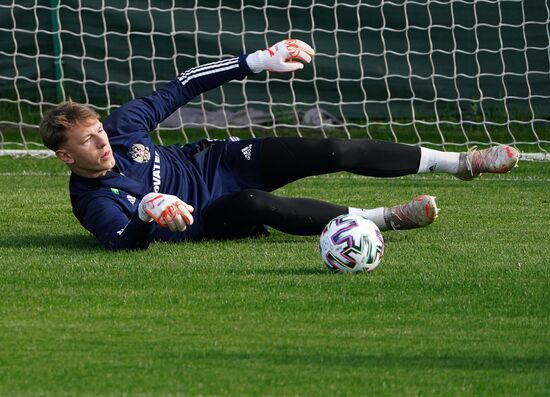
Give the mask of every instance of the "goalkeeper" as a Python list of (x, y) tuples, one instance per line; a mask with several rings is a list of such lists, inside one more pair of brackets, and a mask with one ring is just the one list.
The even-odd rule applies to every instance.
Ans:
[(184, 145), (160, 146), (152, 143), (149, 134), (158, 124), (191, 99), (226, 82), (264, 71), (293, 72), (303, 68), (314, 56), (313, 48), (300, 40), (286, 39), (265, 50), (192, 68), (150, 95), (130, 101), (117, 109), (102, 122), (91, 108), (70, 101), (60, 104), (45, 115), (39, 127), (43, 141), (71, 170), (69, 189), (73, 212), (83, 226), (92, 233), (109, 249), (146, 249), (152, 241), (178, 241), (208, 238), (227, 239), (265, 234), (268, 226), (287, 233), (299, 235), (319, 234), (331, 218), (346, 213), (358, 213), (375, 222), (381, 230), (423, 227), (433, 222), (438, 212), (434, 197), (427, 195), (419, 196), (404, 204), (385, 208), (351, 208), (311, 199), (282, 197), (269, 193), (287, 184), (304, 177), (342, 171), (377, 177), (392, 177), (423, 172), (448, 172), (464, 179), (471, 179), (483, 172), (508, 172), (517, 162), (519, 154), (513, 147), (501, 146), (461, 153), (448, 153), (415, 146), (372, 140), (277, 138), (206, 140)]

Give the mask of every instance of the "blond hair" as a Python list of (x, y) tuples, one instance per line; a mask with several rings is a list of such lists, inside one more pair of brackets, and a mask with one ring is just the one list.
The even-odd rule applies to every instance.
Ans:
[(76, 103), (71, 100), (58, 105), (46, 113), (39, 124), (39, 132), (45, 146), (54, 151), (58, 150), (67, 139), (67, 132), (76, 125), (84, 123), (89, 119), (99, 119), (99, 114), (88, 106)]

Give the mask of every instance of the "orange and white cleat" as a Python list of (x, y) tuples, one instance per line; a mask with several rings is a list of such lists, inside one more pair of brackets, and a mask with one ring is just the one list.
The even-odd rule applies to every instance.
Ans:
[(427, 226), (435, 221), (438, 215), (439, 209), (437, 208), (434, 196), (426, 195), (421, 195), (416, 197), (412, 200), (404, 204), (386, 209), (384, 216), (388, 229), (399, 230), (418, 228)]
[(459, 171), (455, 176), (460, 179), (465, 180), (471, 180), (479, 176), (484, 172), (493, 173), (506, 173), (516, 166), (520, 156), (520, 152), (516, 149), (510, 146), (504, 145), (499, 145), (480, 150), (476, 147), (471, 148), (468, 152), (461, 154), (460, 161)]

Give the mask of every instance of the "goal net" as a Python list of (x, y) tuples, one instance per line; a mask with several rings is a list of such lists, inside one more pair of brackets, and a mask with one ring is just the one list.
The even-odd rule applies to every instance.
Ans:
[(76, 0), (0, 1), (0, 153), (46, 154), (36, 130), (41, 116), (55, 104), (70, 99), (91, 105), (103, 116), (130, 99), (150, 93), (186, 69), (223, 58), (260, 49), (290, 36), (310, 43), (317, 53), (313, 63), (294, 75), (261, 73), (226, 85), (194, 99), (159, 126), (153, 134), (161, 142), (185, 142), (202, 137), (278, 135), (365, 137), (441, 147), (447, 150), (504, 142), (545, 157), (550, 146), (550, 10), (547, 0), (517, 0), (395, 1), (263, 0), (240, 2), (221, 0), (182, 1)]

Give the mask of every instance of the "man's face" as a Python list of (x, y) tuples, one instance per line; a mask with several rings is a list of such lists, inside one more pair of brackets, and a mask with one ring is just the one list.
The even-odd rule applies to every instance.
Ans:
[(63, 161), (78, 175), (86, 177), (99, 177), (105, 175), (115, 164), (115, 162), (106, 132), (104, 130), (101, 122), (97, 119), (88, 119), (81, 123), (75, 125), (71, 130), (67, 132), (67, 141), (56, 152), (57, 157)]

